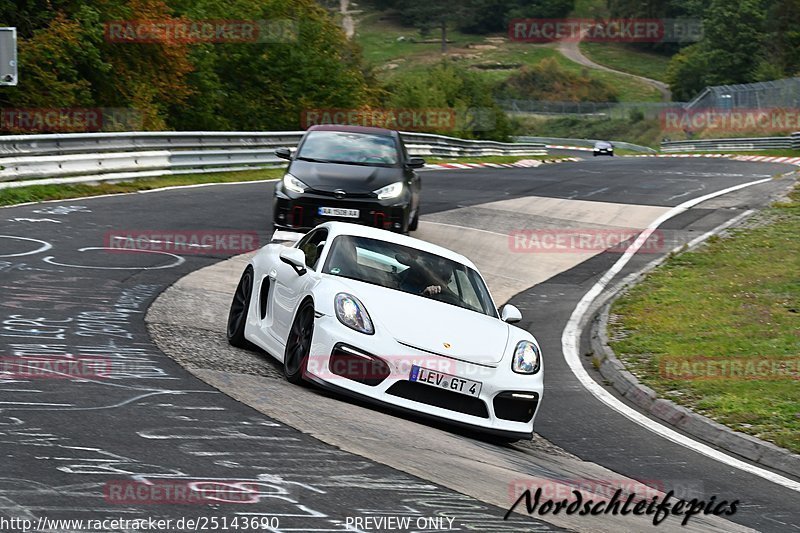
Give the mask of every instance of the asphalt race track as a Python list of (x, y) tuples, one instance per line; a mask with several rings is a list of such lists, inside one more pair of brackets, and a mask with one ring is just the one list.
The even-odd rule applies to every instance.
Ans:
[[(541, 342), (546, 360), (546, 390), (532, 443), (501, 446), (408, 417), (401, 417), (277, 379), (278, 366), (261, 354), (238, 351), (225, 345), (216, 308), (230, 297), (227, 285), (236, 281), (244, 261), (222, 251), (180, 255), (110, 250), (109, 233), (246, 232), (262, 245), (269, 242), (271, 183), (256, 183), (183, 188), (140, 194), (62, 201), (0, 209), (0, 340), (3, 358), (70, 355), (101, 360), (111, 368), (106, 376), (0, 379), (0, 433), (5, 460), (0, 483), (0, 507), (4, 517), (26, 519), (233, 517), (277, 518), (266, 531), (384, 531), (353, 522), (353, 517), (408, 516), (418, 531), (608, 531), (679, 530), (674, 521), (653, 529), (646, 517), (503, 517), (511, 502), (507, 487), (524, 478), (633, 480), (661, 491), (679, 487), (689, 496), (741, 501), (736, 514), (722, 518), (695, 517), (685, 530), (800, 531), (800, 495), (796, 490), (719, 462), (651, 432), (601, 403), (583, 387), (562, 357), (562, 332), (580, 299), (619, 257), (619, 253), (598, 250), (543, 259), (539, 253), (511, 253), (508, 234), (515, 229), (642, 227), (682, 202), (727, 188), (791, 172), (793, 166), (714, 159), (622, 158), (614, 157), (520, 169), (491, 169), (426, 172), (423, 176), (423, 215), (417, 235), (468, 254), (483, 271), (498, 303), (508, 300), (523, 310), (523, 323)], [(666, 221), (660, 228), (665, 244), (653, 253), (637, 253), (615, 279), (639, 270), (653, 259), (751, 209), (762, 207), (791, 184), (779, 178), (707, 201)], [(176, 501), (169, 506), (120, 497), (130, 484), (211, 487), (229, 496), (210, 506)], [(159, 315), (161, 300), (144, 320), (152, 302), (174, 283), (172, 303), (185, 311), (181, 316)], [(212, 280), (203, 290), (188, 285), (190, 279)], [(596, 375), (588, 357), (582, 358), (588, 373)]]

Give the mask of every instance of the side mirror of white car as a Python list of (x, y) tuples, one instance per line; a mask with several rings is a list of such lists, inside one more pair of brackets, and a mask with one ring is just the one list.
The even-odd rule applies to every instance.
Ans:
[(279, 256), (282, 261), (293, 267), (297, 274), (301, 276), (306, 273), (305, 260), (305, 255), (303, 251), (297, 248), (290, 248), (288, 247), (280, 251)]
[(507, 304), (502, 307), (501, 312), (501, 320), (508, 323), (516, 323), (522, 320), (522, 315), (518, 308), (509, 304)]

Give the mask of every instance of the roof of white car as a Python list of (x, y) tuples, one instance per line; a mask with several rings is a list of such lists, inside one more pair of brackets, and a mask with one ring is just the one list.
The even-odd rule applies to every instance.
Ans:
[(343, 222), (327, 222), (318, 227), (328, 227), (330, 232), (331, 237), (339, 235), (349, 235), (374, 239), (393, 243), (417, 249), (447, 258), (466, 265), (475, 270), (478, 268), (467, 258), (446, 248), (418, 239), (386, 230), (365, 226)]

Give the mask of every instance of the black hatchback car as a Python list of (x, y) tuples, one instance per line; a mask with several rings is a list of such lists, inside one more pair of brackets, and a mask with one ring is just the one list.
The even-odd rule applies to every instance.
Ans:
[(424, 159), (409, 156), (399, 132), (380, 128), (354, 126), (318, 125), (308, 129), (294, 154), (288, 149), (276, 149), (276, 156), (290, 160), (286, 175), (275, 187), (273, 208), (275, 229), (306, 231), (326, 221), (337, 220), (366, 225), (403, 233), (415, 230), (418, 224), (421, 181), (415, 170), (425, 165)]

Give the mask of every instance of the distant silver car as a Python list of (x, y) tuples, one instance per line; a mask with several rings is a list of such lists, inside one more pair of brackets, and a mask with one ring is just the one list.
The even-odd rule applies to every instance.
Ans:
[(612, 143), (604, 141), (599, 141), (594, 144), (593, 154), (595, 157), (599, 155), (603, 155), (614, 156), (614, 148)]

